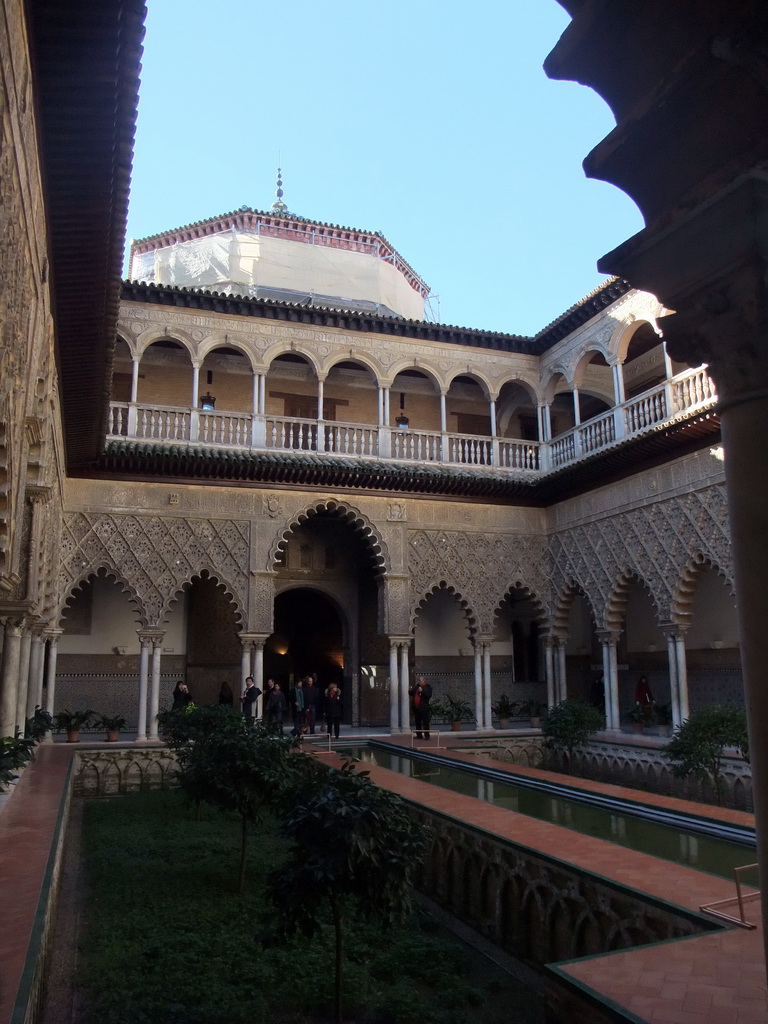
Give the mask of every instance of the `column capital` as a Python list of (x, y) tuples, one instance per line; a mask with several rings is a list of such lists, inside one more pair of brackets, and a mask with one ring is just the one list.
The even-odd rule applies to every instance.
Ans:
[(689, 627), (687, 624), (683, 624), (668, 621), (660, 623), (660, 628), (666, 637), (674, 639), (684, 639)]
[(596, 630), (595, 634), (599, 641), (604, 646), (617, 643), (620, 635), (619, 632), (612, 630)]
[(166, 630), (152, 629), (144, 629), (136, 631), (141, 644), (144, 645), (153, 645), (162, 641), (166, 634)]
[(64, 630), (57, 628), (44, 628), (42, 634), (43, 639), (52, 641), (53, 642), (57, 642), (60, 636), (64, 635)]

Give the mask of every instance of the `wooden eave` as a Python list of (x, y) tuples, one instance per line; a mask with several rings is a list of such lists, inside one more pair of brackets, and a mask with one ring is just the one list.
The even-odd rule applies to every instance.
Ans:
[(666, 427), (545, 476), (469, 469), (431, 464), (409, 464), (381, 460), (327, 457), (310, 452), (275, 451), (258, 452), (130, 441), (110, 441), (94, 472), (79, 474), (107, 479), (177, 483), (204, 483), (237, 486), (280, 486), (413, 495), (545, 507), (715, 443), (720, 439), (719, 417), (712, 412)]
[(66, 4), (57, 0), (27, 0), (26, 8), (48, 239), (49, 272), (67, 468), (95, 464), (102, 449), (106, 429), (126, 224), (146, 5), (142, 0), (78, 0)]

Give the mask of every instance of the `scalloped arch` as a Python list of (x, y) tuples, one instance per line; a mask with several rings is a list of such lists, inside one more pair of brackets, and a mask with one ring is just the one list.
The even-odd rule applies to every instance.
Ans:
[(113, 565), (103, 560), (95, 564), (90, 565), (74, 578), (68, 586), (55, 612), (54, 621), (56, 628), (61, 628), (61, 621), (65, 611), (71, 604), (77, 590), (93, 579), (103, 579), (110, 580), (128, 596), (128, 601), (141, 627), (147, 627), (147, 621), (141, 600), (135, 589), (128, 581)]
[(528, 586), (522, 579), (518, 578), (506, 588), (501, 598), (497, 603), (492, 614), (492, 621), (494, 625), (508, 596), (515, 590), (521, 590), (534, 606), (537, 612), (534, 620), (546, 629), (550, 628), (550, 617), (543, 601), (532, 587)]
[(376, 576), (386, 575), (390, 570), (390, 560), (385, 542), (376, 528), (365, 515), (345, 502), (332, 499), (326, 499), (307, 506), (295, 514), (292, 518), (280, 531), (271, 545), (268, 557), (268, 570), (275, 569), (278, 552), (286, 547), (290, 534), (318, 514), (331, 514), (340, 521), (346, 521), (361, 538), (372, 555)]
[(722, 567), (714, 560), (699, 550), (689, 557), (681, 573), (670, 602), (670, 610), (672, 621), (680, 625), (688, 626), (692, 623), (693, 611), (693, 604), (699, 577), (705, 572), (714, 571), (723, 581), (731, 595), (735, 598), (735, 592), (734, 581)]
[(656, 616), (656, 626), (661, 622), (662, 610), (650, 584), (635, 570), (624, 569), (621, 573), (612, 587), (605, 602), (604, 617), (604, 628), (612, 632), (619, 633), (623, 630), (627, 601), (629, 590), (633, 583), (639, 583), (647, 593), (651, 600)]
[(430, 586), (415, 603), (410, 624), (413, 633), (419, 613), (432, 594), (442, 591), (455, 596), (461, 609), (465, 615), (472, 635), (476, 635), (478, 631), (478, 619), (471, 609), (468, 599), (464, 598), (459, 590), (444, 579)]
[(561, 589), (560, 593), (556, 596), (553, 607), (552, 622), (552, 630), (555, 635), (564, 636), (568, 634), (568, 622), (571, 608), (576, 597), (581, 596), (586, 600), (594, 626), (597, 626), (597, 615), (594, 604), (581, 584), (571, 577), (566, 582)]
[(173, 592), (166, 597), (163, 603), (157, 625), (162, 626), (166, 624), (181, 594), (190, 589), (195, 579), (211, 579), (216, 585), (217, 589), (221, 589), (234, 607), (235, 616), (240, 630), (243, 630), (247, 618), (242, 599), (238, 597), (236, 588), (216, 569), (205, 566), (191, 572), (188, 578), (178, 585)]

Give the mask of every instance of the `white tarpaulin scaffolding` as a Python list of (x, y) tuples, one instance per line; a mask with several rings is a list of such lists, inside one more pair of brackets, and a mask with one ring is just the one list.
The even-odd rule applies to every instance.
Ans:
[(424, 316), (424, 299), (392, 263), (372, 253), (253, 233), (230, 231), (182, 242), (146, 253), (133, 255), (131, 266), (131, 279), (185, 287), (210, 288), (247, 294), (263, 294), (269, 291), (321, 296), (341, 306), (362, 302), (369, 308), (381, 308), (407, 318), (422, 320)]

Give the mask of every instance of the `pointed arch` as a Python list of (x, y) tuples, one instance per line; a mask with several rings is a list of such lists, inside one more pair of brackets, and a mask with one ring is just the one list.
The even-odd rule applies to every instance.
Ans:
[(670, 608), (672, 621), (680, 625), (690, 626), (692, 620), (693, 606), (697, 584), (702, 573), (709, 571), (713, 571), (722, 578), (730, 594), (735, 598), (735, 589), (733, 577), (712, 558), (698, 550), (690, 556), (684, 565), (671, 599)]
[(240, 630), (244, 629), (247, 619), (247, 612), (242, 596), (238, 595), (237, 588), (216, 568), (209, 566), (202, 566), (191, 568), (187, 577), (184, 581), (176, 585), (172, 593), (167, 596), (163, 602), (157, 624), (151, 625), (164, 626), (168, 621), (169, 617), (181, 595), (190, 588), (196, 578), (212, 580), (218, 589), (222, 591), (233, 607), (235, 618)]
[(55, 627), (60, 629), (63, 616), (76, 597), (76, 591), (80, 590), (83, 586), (96, 579), (111, 580), (128, 598), (128, 602), (136, 619), (144, 629), (148, 626), (147, 617), (141, 600), (135, 588), (118, 569), (104, 559), (83, 568), (82, 572), (74, 577), (67, 587), (53, 617)]
[(597, 626), (598, 619), (594, 604), (582, 585), (576, 581), (573, 577), (569, 577), (564, 584), (554, 602), (551, 622), (553, 634), (561, 636), (567, 635), (568, 631), (570, 613), (574, 600), (578, 596), (582, 596), (587, 603), (593, 623)]
[(455, 597), (459, 606), (466, 618), (470, 633), (475, 636), (479, 631), (478, 618), (471, 609), (469, 602), (457, 589), (448, 583), (444, 578), (429, 587), (414, 604), (410, 625), (411, 632), (414, 631), (419, 614), (431, 596), (438, 592), (444, 592)]
[(378, 530), (363, 513), (345, 502), (332, 499), (323, 499), (297, 512), (275, 537), (269, 551), (266, 569), (271, 572), (279, 563), (281, 552), (285, 552), (289, 537), (296, 529), (317, 515), (328, 514), (349, 525), (360, 538), (370, 553), (375, 575), (380, 577), (386, 575), (390, 570), (390, 561), (386, 544)]
[(662, 610), (649, 582), (635, 570), (624, 569), (619, 576), (610, 591), (605, 603), (603, 619), (604, 628), (618, 634), (623, 631), (629, 590), (633, 583), (639, 583), (649, 596), (656, 615), (656, 626), (660, 623)]

